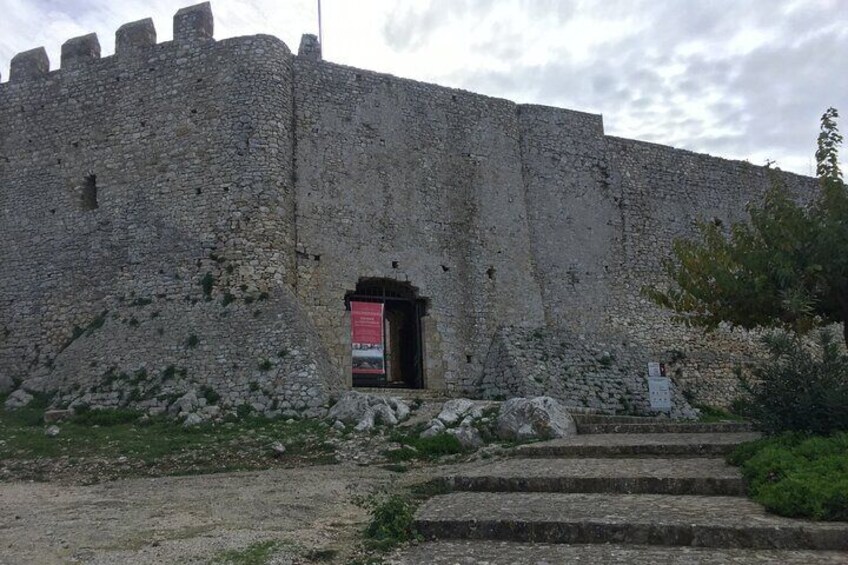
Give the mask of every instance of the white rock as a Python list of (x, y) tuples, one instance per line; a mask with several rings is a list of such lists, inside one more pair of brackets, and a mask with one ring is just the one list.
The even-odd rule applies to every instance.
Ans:
[(60, 431), (59, 427), (55, 425), (51, 425), (45, 429), (45, 435), (49, 437), (54, 437), (58, 435), (59, 435)]
[(345, 430), (346, 428), (345, 424), (339, 420), (336, 420), (333, 425), (332, 427), (336, 430), (341, 432)]
[(381, 424), (392, 426), (397, 426), (398, 420), (394, 412), (388, 404), (378, 404), (371, 407), (375, 417), (375, 422), (378, 417)]
[(195, 413), (190, 413), (186, 418), (183, 424), (184, 427), (189, 427), (197, 425), (203, 422), (203, 418), (199, 414)]
[(338, 400), (329, 410), (328, 415), (328, 419), (339, 420), (346, 424), (358, 424), (369, 410), (369, 395), (354, 391), (347, 391)]
[(271, 445), (271, 449), (274, 453), (278, 457), (282, 455), (286, 452), (286, 448), (285, 445), (280, 442), (276, 442)]
[(442, 420), (434, 419), (430, 422), (430, 426), (420, 434), (420, 437), (425, 438), (434, 436), (445, 432), (445, 426)]
[(193, 412), (199, 405), (197, 396), (195, 391), (191, 390), (175, 401), (168, 409), (169, 413), (174, 414), (183, 414)]
[(459, 427), (447, 430), (448, 433), (456, 437), (464, 448), (469, 449), (475, 449), (482, 446), (484, 442), (478, 430), (472, 426), (461, 425)]
[(448, 400), (443, 406), (442, 409), (437, 418), (447, 425), (452, 425), (458, 421), (468, 412), (474, 408), (474, 402), (465, 398)]
[(360, 432), (369, 430), (373, 428), (375, 423), (374, 420), (374, 412), (369, 408), (364, 414), (360, 421), (355, 426), (354, 430)]
[(33, 400), (33, 396), (22, 389), (18, 389), (11, 394), (6, 400), (4, 404), (6, 410), (14, 410), (26, 406)]
[(507, 401), (502, 404), (496, 423), (497, 433), (500, 438), (511, 440), (546, 439), (566, 437), (576, 435), (576, 426), (573, 419), (561, 403), (550, 397), (541, 396), (533, 398), (514, 398)]
[(375, 417), (383, 424), (393, 426), (408, 416), (410, 409), (402, 400), (395, 398), (387, 398), (361, 393), (357, 391), (348, 391), (341, 396), (336, 403), (328, 410), (327, 419), (340, 421), (344, 424), (355, 425), (357, 430), (370, 429), (375, 423)]

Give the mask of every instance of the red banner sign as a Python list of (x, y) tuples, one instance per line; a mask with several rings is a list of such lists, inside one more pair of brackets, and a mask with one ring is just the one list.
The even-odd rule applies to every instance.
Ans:
[(384, 334), (383, 317), (384, 305), (379, 303), (351, 301), (351, 333), (352, 355), (352, 372), (358, 374), (385, 374), (384, 357)]

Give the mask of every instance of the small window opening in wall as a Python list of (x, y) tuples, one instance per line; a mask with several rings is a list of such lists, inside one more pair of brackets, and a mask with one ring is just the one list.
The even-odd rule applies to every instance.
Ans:
[(493, 267), (489, 267), (486, 272), (486, 274), (488, 278), (493, 280), (495, 277), (496, 269)]
[(399, 262), (397, 261), (392, 261), (392, 267), (393, 269), (397, 269), (399, 265)]
[(451, 269), (449, 267), (445, 265), (441, 265), (441, 268), (443, 272), (447, 272)]
[(85, 182), (82, 188), (82, 204), (83, 210), (93, 210), (98, 208), (97, 186), (96, 181), (96, 175), (93, 174), (86, 177)]
[(469, 364), (473, 362), (473, 358), (472, 355), (466, 355), (466, 363), (470, 363)]

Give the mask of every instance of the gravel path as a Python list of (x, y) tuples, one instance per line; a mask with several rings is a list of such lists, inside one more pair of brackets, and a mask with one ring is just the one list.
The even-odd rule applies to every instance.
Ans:
[(274, 563), (300, 563), (311, 548), (337, 550), (336, 562), (347, 562), (367, 513), (352, 502), (352, 494), (362, 495), (405, 478), (378, 468), (352, 465), (335, 465), (251, 472), (148, 479), (128, 479), (88, 486), (69, 486), (47, 483), (0, 483), (0, 564), (99, 563), (207, 563), (223, 550), (242, 549), (253, 542), (271, 539), (283, 541)]

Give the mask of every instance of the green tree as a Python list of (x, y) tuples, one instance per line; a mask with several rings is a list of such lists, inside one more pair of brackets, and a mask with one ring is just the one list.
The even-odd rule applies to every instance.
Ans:
[(760, 327), (781, 327), (803, 334), (815, 327), (835, 323), (843, 323), (844, 343), (848, 344), (848, 196), (838, 162), (838, 152), (842, 139), (837, 127), (838, 110), (830, 107), (822, 117), (816, 157), (820, 188), (809, 206), (800, 205), (793, 200), (777, 171), (769, 171), (771, 184), (761, 205), (749, 207), (750, 222), (733, 224), (727, 232), (714, 222), (699, 223), (700, 238), (674, 241), (672, 255), (663, 265), (672, 283), (671, 288), (647, 287), (642, 290), (654, 302), (675, 312), (677, 320), (691, 326), (713, 329), (723, 322), (749, 329)]

